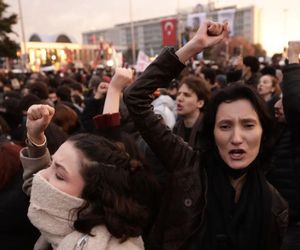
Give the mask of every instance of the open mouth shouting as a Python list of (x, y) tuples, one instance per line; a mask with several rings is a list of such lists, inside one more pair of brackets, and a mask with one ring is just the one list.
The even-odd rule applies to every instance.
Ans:
[(242, 149), (233, 149), (229, 151), (230, 158), (233, 160), (242, 160), (244, 157), (246, 153), (246, 151)]

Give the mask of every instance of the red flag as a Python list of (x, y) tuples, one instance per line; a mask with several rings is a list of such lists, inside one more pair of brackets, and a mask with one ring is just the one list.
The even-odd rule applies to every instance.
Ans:
[(175, 18), (172, 18), (168, 19), (162, 19), (161, 22), (163, 46), (176, 46), (177, 44), (177, 19)]

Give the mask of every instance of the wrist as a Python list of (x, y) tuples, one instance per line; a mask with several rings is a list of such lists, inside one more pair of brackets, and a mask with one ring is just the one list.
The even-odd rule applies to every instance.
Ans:
[(45, 146), (46, 142), (46, 138), (44, 134), (45, 133), (39, 134), (41, 135), (34, 136), (30, 135), (27, 131), (27, 138), (30, 143), (37, 147), (41, 147)]
[[(108, 89), (109, 90), (115, 92), (122, 92), (123, 90), (122, 84), (123, 86), (124, 84), (123, 85), (122, 81), (121, 81), (120, 80), (118, 85), (116, 81), (116, 84), (112, 83), (114, 82), (112, 81), (109, 86)], [(120, 81), (121, 83), (120, 85)]]
[(123, 88), (122, 88), (118, 86), (110, 85), (108, 89), (108, 90), (110, 93), (119, 94), (123, 91)]
[(193, 40), (191, 40), (184, 46), (177, 51), (176, 50), (176, 54), (181, 62), (184, 63), (190, 59), (190, 58), (199, 53), (202, 51), (203, 51), (204, 47), (202, 45), (196, 44), (195, 43)]

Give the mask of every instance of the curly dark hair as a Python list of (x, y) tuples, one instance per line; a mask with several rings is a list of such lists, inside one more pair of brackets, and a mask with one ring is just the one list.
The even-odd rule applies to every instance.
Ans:
[(120, 149), (117, 145), (102, 137), (90, 134), (78, 134), (67, 139), (85, 156), (82, 162), (81, 174), (85, 182), (82, 197), (86, 202), (77, 212), (77, 219), (74, 224), (74, 228), (78, 231), (87, 234), (91, 234), (91, 229), (95, 226), (103, 224), (113, 236), (123, 241), (130, 237), (135, 237), (140, 236), (149, 223), (149, 218), (151, 215), (153, 204), (157, 202), (158, 190), (158, 185), (154, 177), (143, 168), (143, 164), (139, 161), (135, 159), (130, 159), (129, 155)]
[(264, 100), (250, 87), (244, 84), (237, 83), (229, 86), (216, 92), (216, 93), (211, 99), (207, 108), (207, 110), (203, 118), (203, 127), (201, 133), (201, 138), (203, 141), (203, 149), (206, 151), (215, 150), (216, 148), (214, 136), (214, 130), (217, 111), (220, 104), (233, 102), (237, 100), (244, 99), (249, 101), (258, 115), (262, 128), (263, 132), (262, 137), (258, 158), (260, 161), (262, 170), (266, 171), (269, 167), (271, 157), (272, 149), (274, 145), (274, 133), (275, 129), (274, 124), (274, 120), (271, 115), (268, 109)]

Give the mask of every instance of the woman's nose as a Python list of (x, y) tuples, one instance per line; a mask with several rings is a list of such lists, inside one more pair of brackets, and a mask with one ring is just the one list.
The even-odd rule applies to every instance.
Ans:
[(232, 144), (237, 145), (237, 144), (241, 144), (243, 141), (242, 137), (242, 133), (240, 129), (239, 128), (235, 128), (234, 130), (233, 128), (232, 134), (233, 132), (232, 137)]
[(45, 168), (47, 169), (40, 170), (39, 173), (45, 180), (49, 181), (49, 168)]

